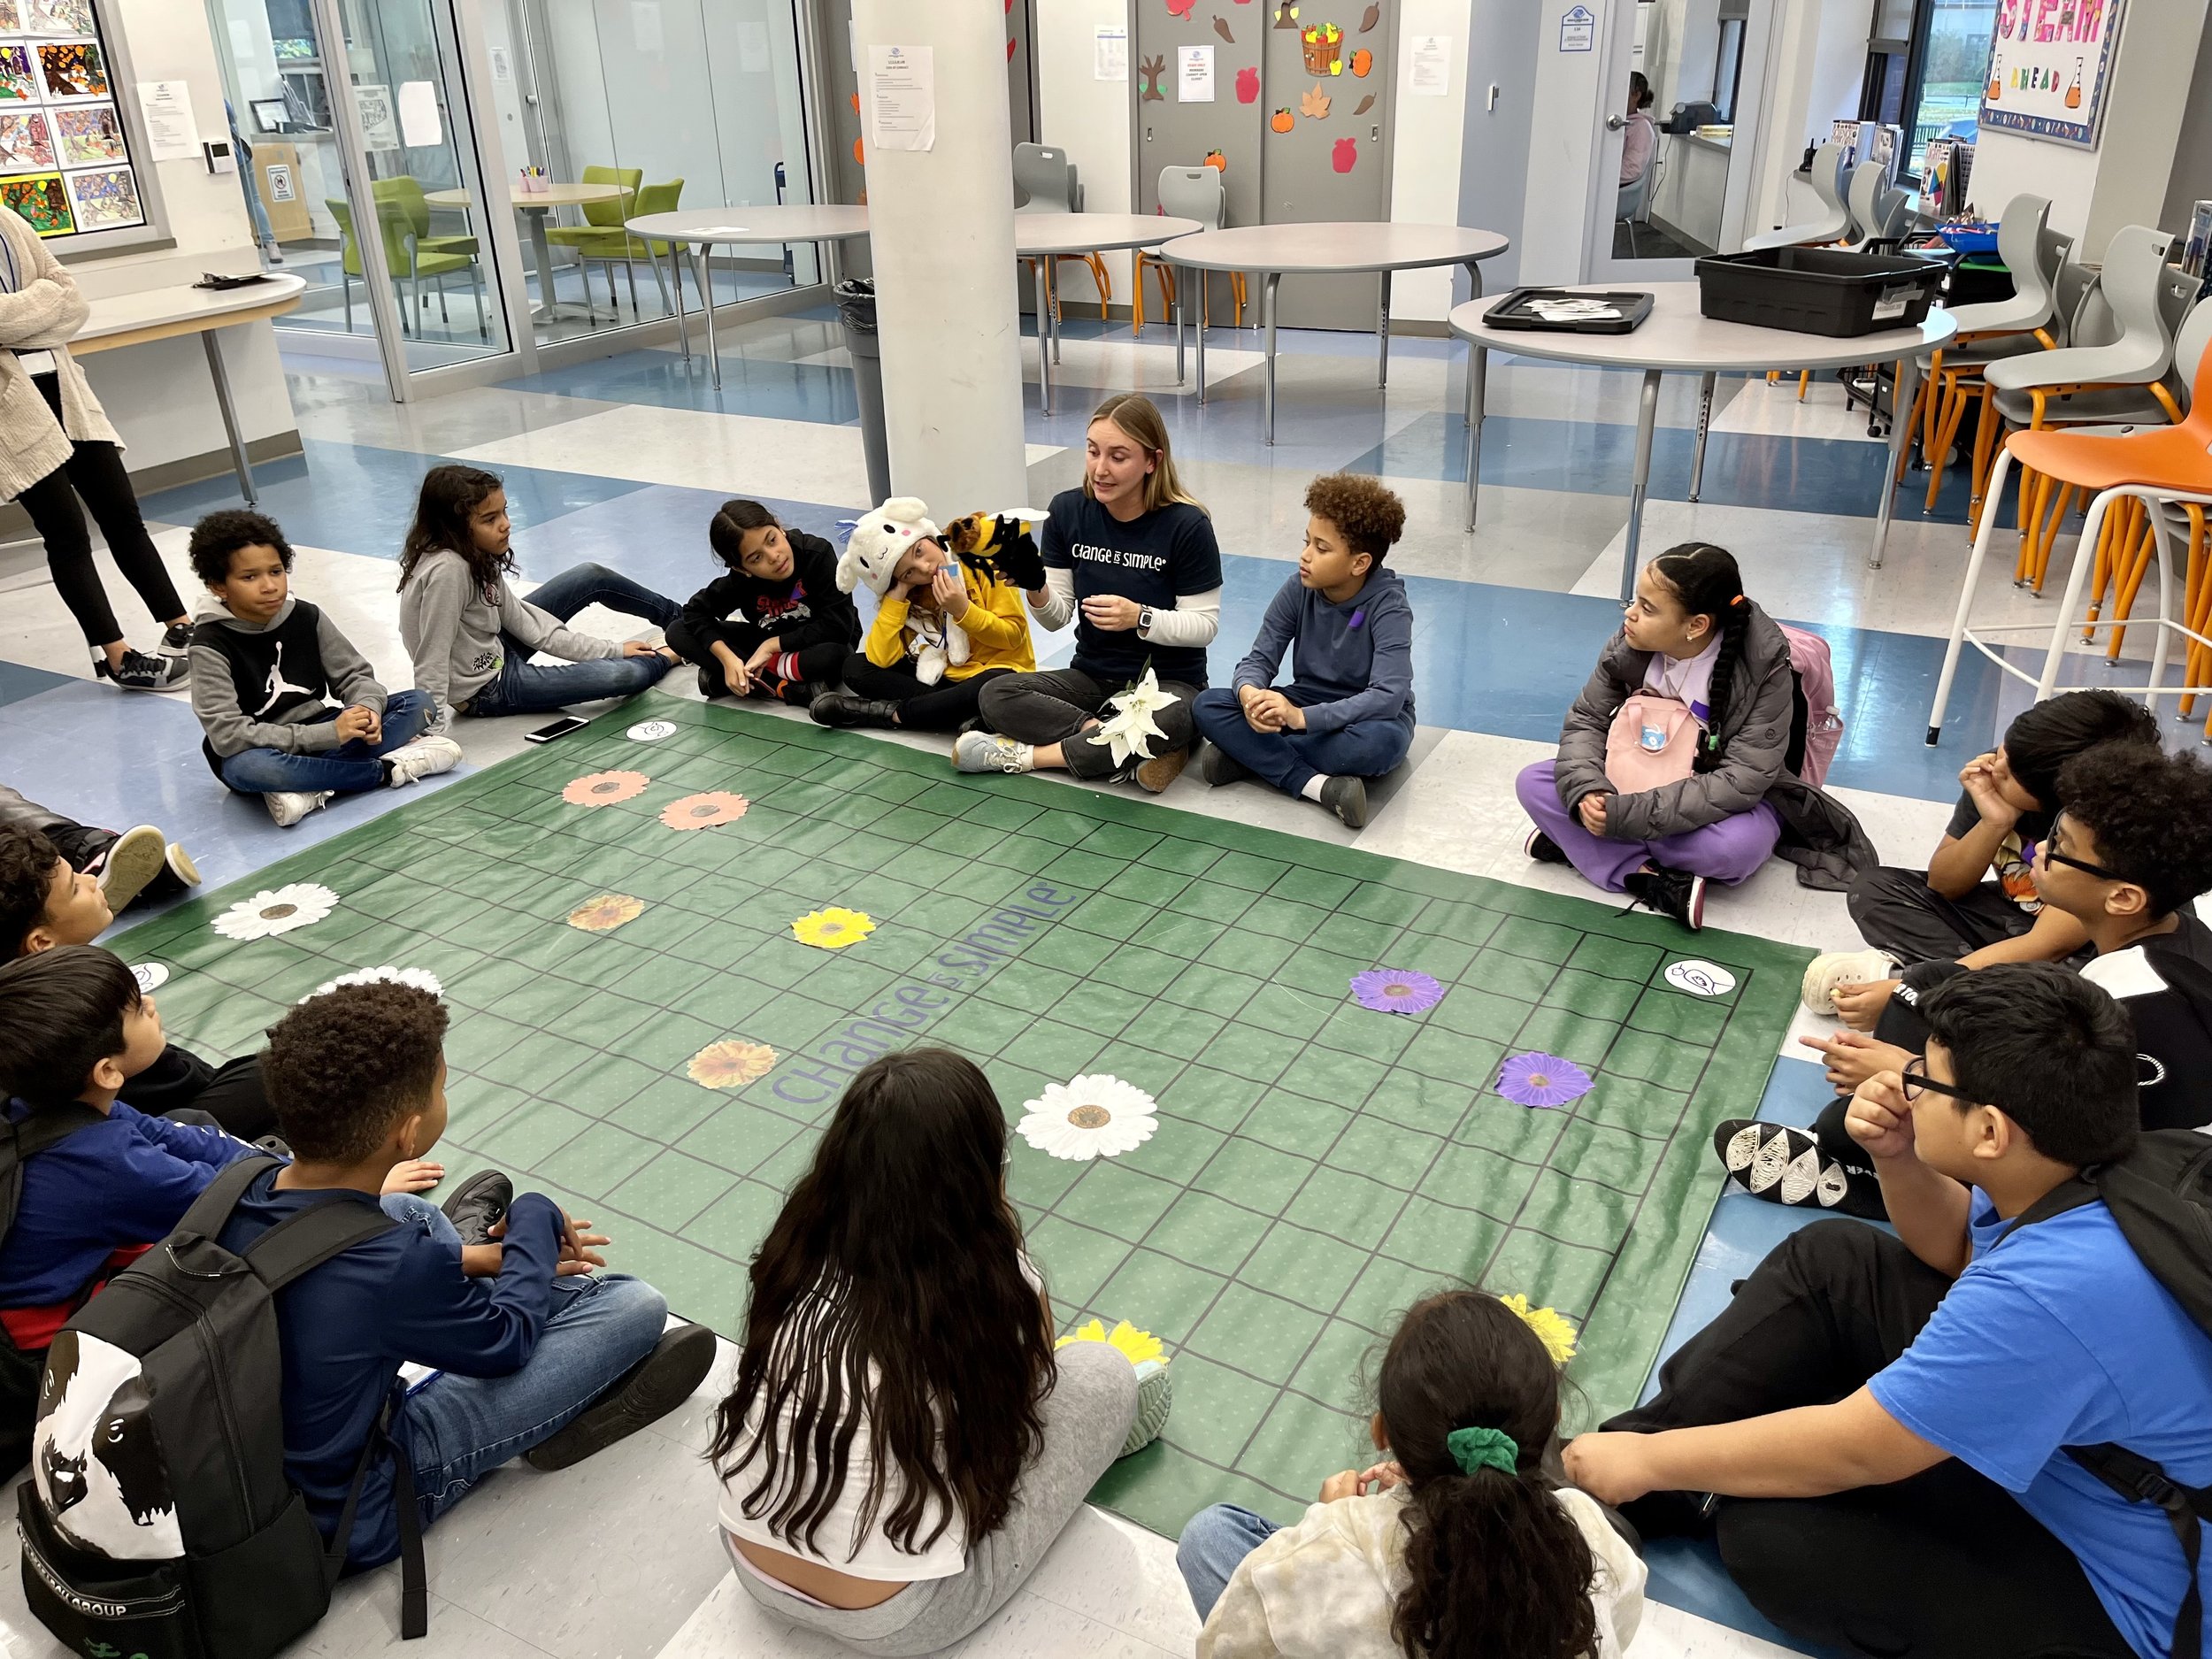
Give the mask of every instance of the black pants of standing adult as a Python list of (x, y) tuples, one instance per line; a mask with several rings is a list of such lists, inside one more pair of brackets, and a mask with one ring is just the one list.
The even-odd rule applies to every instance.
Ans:
[[(75, 442), (66, 462), (16, 497), (42, 541), (54, 584), (91, 646), (98, 648), (124, 638), (96, 566), (84, 511), (88, 508), (119, 568), (157, 622), (166, 623), (185, 615), (185, 606), (150, 538), (118, 445), (105, 442)], [(58, 420), (62, 417), (58, 376), (45, 373), (33, 378)]]
[[(2077, 1557), (2002, 1488), (1954, 1458), (1903, 1481), (1812, 1499), (1721, 1499), (1713, 1519), (1723, 1563), (1755, 1608), (1793, 1635), (1880, 1659), (2131, 1659), (2131, 1650), (2105, 1612)], [(1934, 1311), (1951, 1283), (1892, 1235), (1855, 1221), (1830, 1219), (1812, 1224), (1784, 1240), (1739, 1287), (1731, 1304), (1663, 1367), (1660, 1391), (1649, 1402), (1606, 1423), (1607, 1430), (1646, 1432), (1731, 1422), (1846, 1398), (1905, 1351)], [(1669, 1494), (1625, 1506), (1627, 1517), (1646, 1532), (1681, 1529), (1679, 1499)]]

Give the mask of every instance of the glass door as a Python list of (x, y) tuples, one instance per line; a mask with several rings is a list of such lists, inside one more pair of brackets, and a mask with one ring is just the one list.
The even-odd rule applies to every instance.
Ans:
[(241, 185), (265, 266), (300, 274), (309, 284), (302, 307), (276, 321), (295, 349), (381, 359), (393, 397), (406, 399), (411, 377), (511, 353), (495, 241), (479, 231), (483, 188), (460, 71), (450, 0), (208, 0), (234, 129), (241, 142)]

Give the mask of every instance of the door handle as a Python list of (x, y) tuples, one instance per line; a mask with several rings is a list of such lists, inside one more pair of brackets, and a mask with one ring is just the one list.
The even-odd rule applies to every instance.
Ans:
[(1607, 118), (1606, 125), (1609, 130), (1621, 131), (1625, 126), (1625, 117), (1616, 112)]

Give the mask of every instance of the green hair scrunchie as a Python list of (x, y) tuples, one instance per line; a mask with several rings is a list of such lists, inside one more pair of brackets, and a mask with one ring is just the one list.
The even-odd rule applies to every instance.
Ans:
[(1511, 1477), (1517, 1473), (1518, 1447), (1515, 1440), (1500, 1430), (1486, 1427), (1469, 1427), (1452, 1431), (1447, 1437), (1447, 1447), (1463, 1474), (1471, 1475), (1486, 1466)]

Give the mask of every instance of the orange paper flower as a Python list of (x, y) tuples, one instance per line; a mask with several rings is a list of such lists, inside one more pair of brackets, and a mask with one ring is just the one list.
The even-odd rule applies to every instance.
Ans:
[(744, 796), (724, 791), (704, 791), (675, 801), (664, 809), (659, 816), (663, 823), (672, 829), (695, 830), (735, 821), (744, 816), (749, 804)]
[(562, 798), (569, 803), (588, 808), (595, 808), (629, 800), (641, 793), (650, 781), (646, 775), (634, 772), (616, 770), (578, 777), (565, 787)]
[(582, 931), (600, 933), (611, 931), (636, 918), (646, 907), (641, 900), (627, 895), (607, 894), (595, 897), (570, 913), (566, 919), (569, 925)]
[(697, 1083), (711, 1088), (728, 1089), (742, 1087), (765, 1075), (774, 1065), (777, 1057), (770, 1047), (740, 1039), (726, 1039), (710, 1045), (692, 1057), (687, 1066), (687, 1075)]

